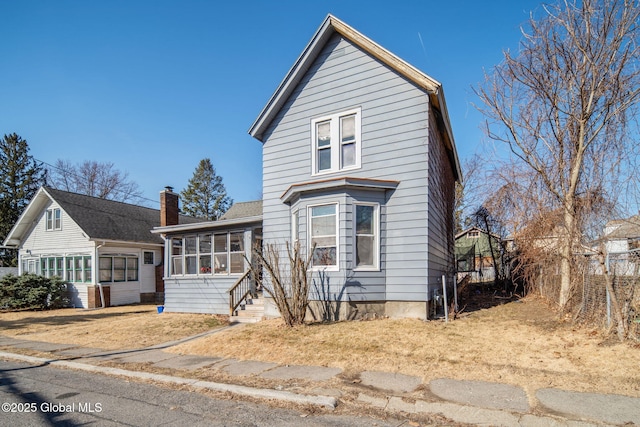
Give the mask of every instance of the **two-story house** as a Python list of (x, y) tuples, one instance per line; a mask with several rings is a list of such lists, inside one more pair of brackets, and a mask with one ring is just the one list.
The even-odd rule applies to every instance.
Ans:
[(263, 204), (238, 204), (220, 221), (154, 229), (166, 237), (165, 311), (229, 312), (229, 286), (243, 282), (255, 241), (284, 246), (285, 242), (298, 242), (308, 255), (313, 247), (312, 299), (316, 303), (329, 300), (340, 306), (339, 318), (350, 318), (372, 313), (390, 316), (428, 318), (430, 300), (441, 290), (443, 274), (452, 280), (455, 269), (453, 213), (455, 181), (462, 177), (441, 84), (329, 14), (252, 125), (248, 133), (263, 143)]
[(441, 287), (443, 273), (452, 278), (454, 270), (453, 218), (454, 186), (461, 173), (442, 85), (330, 14), (324, 21), (251, 127), (249, 133), (263, 143), (263, 239), (266, 244), (297, 240), (309, 251), (314, 246), (313, 269), (323, 273), (324, 293), (342, 299), (346, 317), (371, 311), (390, 316), (427, 317), (429, 301)]

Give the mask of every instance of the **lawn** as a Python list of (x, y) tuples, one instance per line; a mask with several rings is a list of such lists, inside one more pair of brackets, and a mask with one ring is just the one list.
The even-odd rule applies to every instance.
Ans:
[(226, 325), (227, 321), (224, 317), (199, 314), (166, 313), (158, 314), (155, 306), (145, 305), (135, 305), (91, 310), (77, 309), (65, 309), (46, 311), (25, 311), (0, 313), (0, 335), (22, 339), (100, 348), (108, 350), (141, 348), (175, 340), (193, 335)]
[[(452, 322), (384, 319), (309, 325), (288, 329), (278, 320), (238, 326), (170, 348), (173, 353), (228, 357), (293, 365), (316, 365), (342, 368), (346, 379), (366, 370), (395, 372), (420, 376), (425, 381), (436, 378), (451, 378), (502, 382), (522, 386), (529, 391), (544, 387), (553, 387), (586, 392), (605, 392), (640, 397), (640, 345), (636, 342), (619, 343), (597, 331), (579, 328), (558, 316), (554, 309), (538, 299), (527, 298), (520, 301), (476, 311)], [(157, 314), (154, 306), (130, 306), (93, 310), (70, 309), (42, 312), (0, 313), (0, 334), (24, 339), (73, 344), (109, 349), (144, 347), (185, 337), (225, 325), (225, 318), (208, 315), (170, 313)]]

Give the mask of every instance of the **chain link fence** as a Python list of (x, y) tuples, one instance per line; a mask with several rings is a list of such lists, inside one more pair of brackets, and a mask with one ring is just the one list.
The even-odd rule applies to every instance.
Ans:
[[(628, 338), (640, 341), (640, 251), (636, 250), (623, 253), (609, 254), (604, 260), (595, 255), (579, 255), (577, 262), (577, 266), (572, 285), (574, 291), (568, 307), (573, 314), (574, 321), (587, 326), (607, 330), (613, 330), (616, 325), (616, 318), (614, 314), (614, 301), (607, 289), (606, 282), (608, 273), (617, 302), (622, 313), (622, 318), (628, 332)], [(560, 292), (559, 261), (542, 266), (533, 290), (551, 301), (558, 301)]]

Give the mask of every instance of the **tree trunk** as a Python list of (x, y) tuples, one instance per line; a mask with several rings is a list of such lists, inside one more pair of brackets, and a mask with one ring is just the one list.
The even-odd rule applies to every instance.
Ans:
[(575, 199), (569, 197), (565, 204), (564, 223), (564, 235), (560, 239), (560, 246), (561, 266), (560, 270), (561, 278), (561, 283), (559, 299), (559, 305), (562, 310), (566, 309), (572, 293), (571, 277), (572, 273), (573, 241), (575, 234)]

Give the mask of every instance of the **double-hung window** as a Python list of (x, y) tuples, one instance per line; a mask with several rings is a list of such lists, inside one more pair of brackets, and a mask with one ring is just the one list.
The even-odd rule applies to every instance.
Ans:
[(52, 230), (61, 230), (61, 212), (60, 208), (50, 209), (46, 210), (45, 219), (45, 227), (47, 231)]
[(360, 269), (379, 269), (379, 206), (376, 204), (355, 204), (355, 268)]
[(361, 111), (359, 108), (318, 118), (312, 120), (312, 175), (337, 172), (344, 170), (360, 168), (361, 162)]
[(310, 246), (309, 250), (313, 249), (313, 253), (312, 262), (314, 267), (337, 267), (338, 263), (338, 204), (326, 204), (328, 205), (309, 206), (310, 238)]

